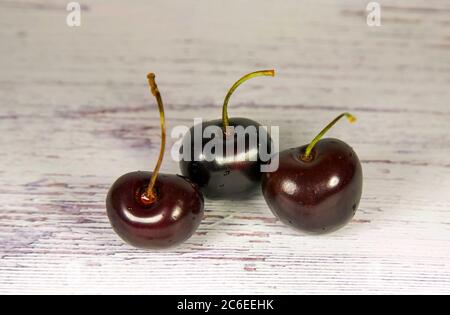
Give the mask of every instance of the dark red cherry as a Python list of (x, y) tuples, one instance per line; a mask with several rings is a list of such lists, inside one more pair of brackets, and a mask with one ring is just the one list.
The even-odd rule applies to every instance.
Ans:
[(351, 220), (358, 208), (362, 192), (363, 176), (360, 162), (356, 154), (351, 147), (344, 142), (336, 139), (326, 139), (320, 140), (321, 136), (340, 118), (344, 115), (354, 120), (353, 116), (347, 113), (336, 119), (316, 137), (310, 145), (291, 149), (279, 153), (279, 168), (275, 172), (263, 174), (262, 189), (265, 200), (274, 214), (284, 223), (300, 230), (315, 233), (323, 233), (333, 231), (343, 226)]
[[(274, 70), (264, 70), (251, 73), (244, 76), (233, 85), (225, 98), (221, 120), (208, 121), (197, 128), (193, 126), (183, 139), (180, 153), (186, 157), (181, 159), (180, 164), (181, 173), (199, 186), (205, 196), (212, 199), (229, 198), (246, 198), (254, 188), (259, 186), (261, 178), (261, 165), (268, 161), (260, 156), (264, 155), (268, 157), (272, 149), (272, 140), (266, 131), (258, 122), (244, 118), (228, 118), (227, 109), (229, 98), (239, 85), (251, 78), (258, 76), (275, 76)], [(212, 152), (212, 158), (205, 151), (208, 142), (213, 139), (219, 140), (222, 147), (222, 152)], [(203, 137), (205, 130), (210, 127), (216, 127), (220, 132), (209, 137)], [(250, 132), (246, 134), (238, 131), (244, 129)], [(195, 146), (197, 141), (201, 142), (199, 146)], [(200, 134), (199, 138), (196, 134), (196, 129)], [(237, 145), (241, 141), (244, 145)], [(254, 135), (253, 139), (250, 134)]]
[(195, 185), (182, 176), (175, 175), (159, 174), (154, 187), (156, 194), (156, 201), (149, 204), (142, 201), (142, 195), (145, 191), (151, 178), (152, 172), (133, 172), (122, 176), (112, 185), (107, 197), (107, 213), (112, 226), (118, 235), (128, 243), (136, 247), (151, 248), (163, 248), (182, 243), (193, 235), (202, 220), (204, 205), (203, 197)]
[(112, 227), (121, 238), (133, 246), (145, 248), (163, 248), (179, 244), (191, 237), (202, 220), (204, 205), (203, 196), (196, 185), (185, 177), (174, 175), (159, 174), (165, 150), (166, 135), (164, 109), (160, 93), (156, 84), (154, 74), (149, 74), (148, 79), (151, 90), (157, 101), (160, 115), (161, 131), (161, 147), (159, 156), (154, 172), (135, 172), (124, 175), (115, 182), (110, 189), (106, 201), (107, 213)]
[[(213, 160), (208, 160), (203, 151), (206, 144), (210, 139), (203, 139), (200, 153), (195, 151), (194, 125), (190, 130), (183, 140), (182, 150), (188, 146), (191, 148), (189, 160), (180, 160), (180, 169), (182, 174), (189, 178), (199, 186), (206, 197), (213, 199), (218, 199), (226, 197), (230, 197), (241, 198), (249, 194), (254, 188), (258, 187), (261, 179), (261, 172), (260, 167), (264, 162), (261, 158), (260, 153), (264, 147), (264, 152), (269, 153), (271, 148), (271, 139), (268, 133), (263, 129), (259, 129), (260, 125), (256, 122), (252, 120), (244, 118), (230, 118), (229, 125), (234, 127), (239, 126), (244, 128), (251, 127), (258, 131), (256, 135), (256, 142), (250, 142), (246, 137), (244, 146), (237, 146), (238, 135), (231, 136), (221, 133), (221, 142), (223, 146), (222, 151), (224, 154), (215, 156)], [(202, 124), (200, 131), (202, 132), (210, 126), (222, 127), (222, 120), (214, 120)], [(232, 152), (232, 158), (224, 157), (226, 152)]]

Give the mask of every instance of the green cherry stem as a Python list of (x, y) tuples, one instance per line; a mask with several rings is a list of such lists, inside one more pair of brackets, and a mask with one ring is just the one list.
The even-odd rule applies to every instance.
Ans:
[(304, 161), (308, 161), (312, 160), (310, 154), (314, 147), (317, 143), (329, 129), (331, 129), (341, 118), (345, 116), (349, 121), (351, 123), (355, 122), (356, 118), (351, 114), (347, 112), (346, 112), (344, 113), (343, 113), (337, 117), (326, 126), (309, 144), (306, 149), (304, 154), (300, 158)]
[(252, 78), (260, 76), (270, 76), (274, 77), (275, 75), (275, 70), (260, 70), (262, 71), (258, 71), (247, 74), (241, 78), (231, 87), (224, 100), (222, 112), (222, 119), (224, 132), (226, 133), (227, 130), (229, 125), (228, 108), (228, 103), (231, 96), (238, 87), (243, 83)]
[(159, 90), (155, 81), (155, 74), (150, 72), (147, 76), (150, 89), (152, 95), (156, 98), (160, 117), (161, 133), (161, 144), (159, 156), (158, 160), (153, 172), (148, 186), (145, 192), (141, 195), (141, 200), (143, 203), (148, 205), (154, 202), (157, 198), (156, 193), (154, 188), (159, 172), (162, 162), (165, 150), (166, 138), (165, 116), (164, 111), (164, 107), (162, 99)]

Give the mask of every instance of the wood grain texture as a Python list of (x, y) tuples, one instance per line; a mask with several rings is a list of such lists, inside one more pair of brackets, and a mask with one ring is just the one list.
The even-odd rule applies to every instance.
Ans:
[[(368, 1), (305, 0), (269, 1), (254, 0), (100, 1), (83, 1), (81, 28), (66, 27), (65, 1), (0, 1), (0, 293), (208, 293), (289, 294), (312, 293), (450, 293), (450, 3), (445, 0), (382, 1), (382, 27), (372, 28), (366, 25), (365, 8)], [(176, 249), (157, 252), (138, 250), (122, 243), (110, 228), (103, 203), (108, 188), (117, 177), (129, 171), (151, 169), (158, 154), (159, 142), (158, 117), (144, 77), (150, 69), (158, 74), (159, 85), (165, 99), (169, 128), (180, 124), (191, 125), (193, 117), (219, 118), (221, 102), (230, 84), (243, 73), (272, 66), (279, 72), (276, 79), (255, 79), (237, 92), (230, 105), (230, 115), (250, 117), (267, 125), (280, 125), (281, 149), (306, 143), (326, 122), (345, 109), (359, 117), (357, 125), (341, 124), (330, 133), (352, 145), (363, 163), (364, 190), (360, 208), (352, 224), (333, 234), (318, 237), (297, 233), (275, 220), (259, 193), (246, 202), (236, 201), (207, 202), (205, 219), (194, 237)], [(162, 170), (178, 173), (178, 164), (166, 157)]]

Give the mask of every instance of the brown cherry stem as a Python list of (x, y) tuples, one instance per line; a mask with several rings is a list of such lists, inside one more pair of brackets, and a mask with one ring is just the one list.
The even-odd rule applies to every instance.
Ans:
[(275, 70), (260, 70), (262, 71), (258, 71), (247, 74), (234, 83), (234, 84), (230, 89), (227, 94), (224, 100), (222, 112), (222, 115), (223, 129), (226, 134), (229, 125), (228, 108), (228, 103), (231, 96), (234, 92), (241, 84), (250, 79), (255, 77), (262, 76), (275, 76)]
[(153, 172), (148, 186), (145, 192), (141, 197), (141, 201), (146, 204), (150, 204), (157, 200), (157, 196), (154, 187), (157, 179), (162, 162), (165, 150), (166, 138), (165, 116), (164, 111), (164, 107), (162, 99), (159, 90), (155, 81), (155, 74), (150, 72), (147, 76), (149, 85), (152, 95), (156, 98), (160, 117), (161, 133), (161, 144), (159, 156), (158, 160)]
[(355, 117), (351, 114), (347, 112), (343, 113), (337, 117), (326, 126), (309, 144), (306, 149), (304, 154), (300, 158), (304, 161), (308, 161), (312, 160), (310, 154), (314, 147), (317, 143), (329, 129), (331, 129), (343, 116), (347, 117), (350, 123), (352, 123), (356, 121), (356, 117)]

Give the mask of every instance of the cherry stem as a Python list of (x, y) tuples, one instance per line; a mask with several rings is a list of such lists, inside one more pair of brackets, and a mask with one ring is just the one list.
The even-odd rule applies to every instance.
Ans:
[(238, 87), (243, 83), (252, 78), (260, 76), (270, 76), (274, 77), (275, 75), (275, 70), (260, 70), (262, 71), (258, 71), (250, 73), (246, 75), (241, 78), (231, 87), (224, 100), (222, 112), (222, 119), (224, 131), (226, 133), (229, 125), (228, 108), (228, 103), (231, 96)]
[(156, 98), (160, 117), (161, 135), (161, 144), (159, 156), (157, 163), (152, 174), (151, 179), (147, 188), (141, 199), (147, 204), (153, 203), (157, 198), (154, 188), (159, 172), (162, 162), (165, 150), (166, 138), (165, 116), (164, 111), (164, 107), (162, 99), (159, 90), (155, 81), (155, 74), (150, 72), (147, 76), (150, 89), (152, 94)]
[(356, 121), (356, 117), (355, 117), (351, 114), (347, 112), (343, 113), (337, 117), (326, 126), (309, 144), (306, 149), (304, 154), (300, 158), (304, 161), (308, 161), (312, 160), (310, 154), (314, 147), (317, 143), (329, 129), (331, 129), (343, 116), (347, 117), (350, 123), (352, 123)]

